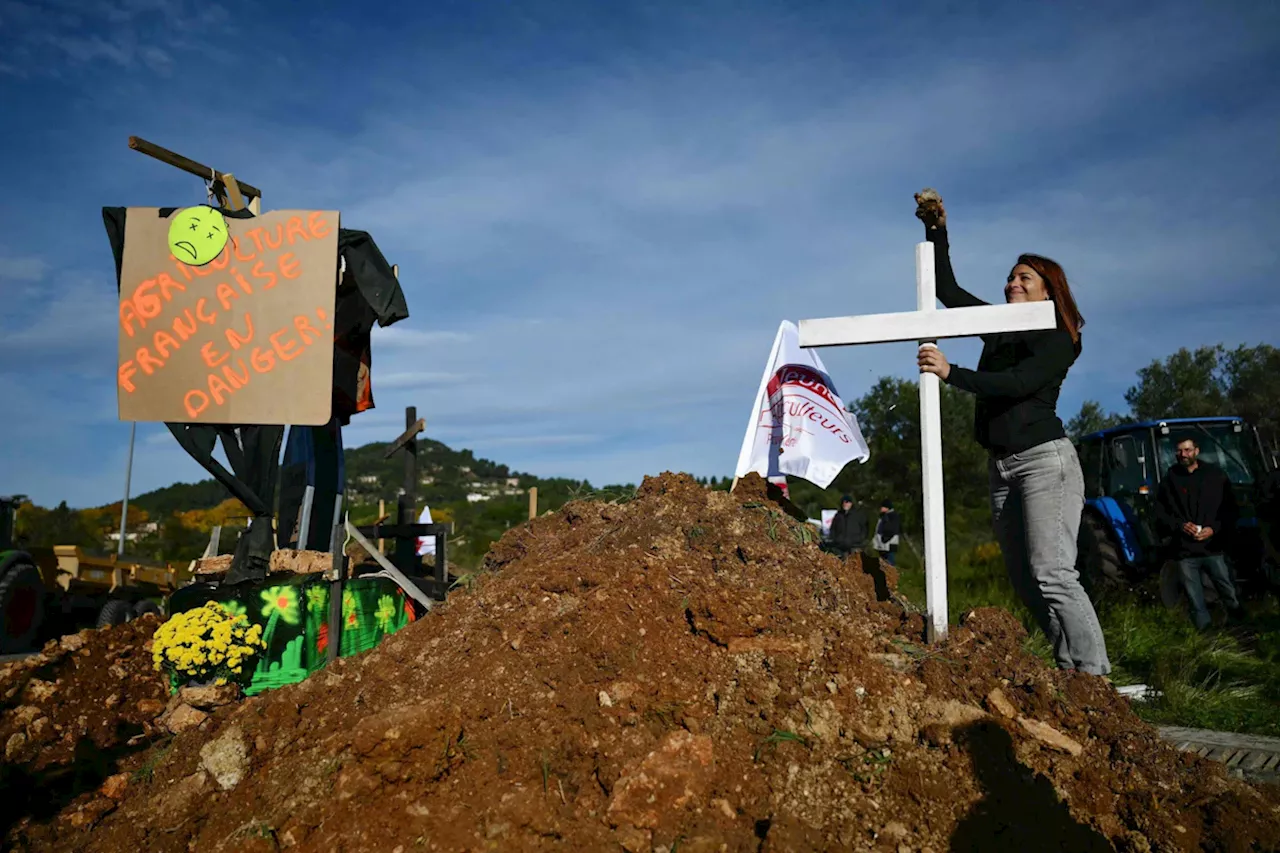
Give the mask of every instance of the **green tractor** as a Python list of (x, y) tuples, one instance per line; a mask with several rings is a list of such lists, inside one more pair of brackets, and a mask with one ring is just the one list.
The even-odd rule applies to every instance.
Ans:
[(41, 570), (32, 554), (14, 547), (16, 509), (25, 499), (24, 495), (0, 496), (0, 656), (28, 651), (35, 641), (44, 619), (45, 591)]

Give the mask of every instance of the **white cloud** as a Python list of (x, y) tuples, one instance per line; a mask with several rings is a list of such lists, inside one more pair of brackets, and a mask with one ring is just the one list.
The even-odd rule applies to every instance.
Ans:
[(0, 256), (0, 282), (38, 282), (46, 276), (50, 268), (49, 263), (41, 257), (29, 256)]

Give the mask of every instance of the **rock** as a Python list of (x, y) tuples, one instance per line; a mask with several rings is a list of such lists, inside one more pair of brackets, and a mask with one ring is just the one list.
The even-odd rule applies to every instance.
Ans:
[(879, 663), (887, 667), (896, 671), (904, 671), (910, 668), (911, 663), (909, 658), (905, 655), (897, 653), (873, 653), (868, 656)]
[(1018, 716), (1017, 721), (1026, 731), (1046, 745), (1078, 757), (1083, 751), (1083, 747), (1080, 743), (1058, 731), (1045, 723)]
[(173, 734), (177, 734), (198, 727), (208, 718), (208, 714), (185, 704), (181, 704), (161, 718), (161, 724)]
[(113, 800), (118, 800), (122, 799), (129, 783), (130, 778), (130, 774), (126, 773), (120, 773), (108, 777), (99, 789), (99, 793)]
[(615, 702), (620, 702), (628, 700), (639, 691), (639, 687), (636, 683), (627, 681), (618, 681), (610, 685), (607, 692)]
[(71, 652), (77, 651), (85, 645), (88, 628), (78, 633), (65, 636), (59, 641), (59, 648), (64, 651)]
[(54, 695), (56, 691), (56, 686), (52, 683), (38, 679), (31, 679), (27, 685), (27, 693), (32, 701), (40, 702), (46, 700)]
[(29, 705), (22, 705), (12, 711), (11, 714), (12, 718), (17, 725), (25, 728), (37, 719), (43, 716), (43, 712), (40, 708)]
[(926, 708), (927, 716), (938, 722), (950, 727), (956, 727), (970, 724), (981, 720), (987, 717), (986, 713), (978, 707), (954, 700), (948, 700), (944, 702), (930, 702)]
[(137, 706), (139, 713), (147, 717), (153, 718), (161, 714), (167, 708), (165, 703), (155, 699), (143, 699), (138, 701)]
[(894, 820), (887, 823), (882, 829), (880, 834), (894, 841), (901, 841), (909, 835), (909, 831), (906, 826), (899, 821)]
[(629, 824), (642, 829), (652, 829), (658, 826), (660, 819), (694, 801), (702, 801), (713, 763), (713, 744), (708, 735), (695, 735), (683, 729), (668, 733), (643, 760), (623, 773), (614, 786), (607, 811), (611, 823), (616, 826)]
[(735, 819), (737, 815), (731, 804), (725, 799), (720, 798), (711, 800), (711, 805), (721, 811), (729, 819)]
[(988, 695), (986, 699), (986, 705), (989, 711), (993, 713), (1011, 719), (1018, 717), (1016, 709), (1000, 688), (995, 688)]
[(228, 790), (236, 786), (244, 776), (248, 768), (248, 752), (242, 732), (238, 726), (231, 726), (217, 738), (205, 744), (200, 751), (201, 765), (214, 779), (222, 790)]
[(111, 676), (118, 680), (123, 681), (127, 678), (128, 674), (124, 667), (118, 664), (114, 664), (107, 669)]
[(678, 849), (679, 853), (722, 853), (728, 848), (719, 837), (704, 835), (696, 835), (688, 838), (682, 838), (677, 845), (673, 845), (673, 848)]
[(613, 703), (607, 691), (600, 690), (598, 696), (599, 704), (603, 707), (612, 707)]
[(79, 828), (91, 828), (107, 814), (115, 809), (116, 805), (114, 800), (105, 797), (101, 797), (93, 800), (81, 807), (68, 818), (72, 826)]
[(14, 761), (18, 760), (24, 750), (27, 743), (27, 735), (22, 732), (17, 732), (10, 736), (6, 743), (4, 752), (6, 760), (10, 761)]
[(150, 810), (160, 825), (172, 826), (186, 818), (188, 810), (205, 792), (208, 780), (207, 774), (203, 770), (186, 777), (169, 786), (158, 796), (152, 800), (153, 806)]
[(200, 710), (209, 711), (237, 702), (242, 698), (242, 692), (239, 684), (233, 684), (202, 686), (198, 687), (184, 687), (179, 690), (180, 702)]
[(27, 733), (34, 740), (38, 742), (42, 742), (52, 737), (54, 733), (51, 721), (46, 717), (40, 717), (34, 721), (28, 726)]
[(651, 832), (632, 826), (625, 826), (618, 829), (616, 839), (623, 850), (627, 853), (648, 853), (651, 849)]
[(779, 653), (803, 656), (811, 653), (811, 648), (807, 641), (793, 638), (762, 636), (736, 637), (728, 639), (728, 650), (730, 654), (741, 654), (758, 651), (767, 654), (774, 654)]

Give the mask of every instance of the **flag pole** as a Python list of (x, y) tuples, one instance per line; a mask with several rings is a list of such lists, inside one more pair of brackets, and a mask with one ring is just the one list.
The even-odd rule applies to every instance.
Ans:
[(733, 492), (741, 477), (748, 473), (744, 468), (749, 466), (760, 412), (764, 401), (769, 381), (774, 371), (774, 367), (783, 338), (786, 320), (780, 323), (770, 355), (768, 357), (749, 420), (735, 471), (735, 476), (729, 491)]
[(136, 420), (131, 425), (130, 438), (127, 462), (125, 484), (120, 527), (120, 532), (117, 553), (117, 558), (123, 558), (125, 545), (127, 512), (131, 483), (131, 473), (136, 432)]

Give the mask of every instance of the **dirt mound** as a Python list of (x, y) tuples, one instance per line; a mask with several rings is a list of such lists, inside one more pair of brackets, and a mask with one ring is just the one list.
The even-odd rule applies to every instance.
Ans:
[(165, 710), (169, 696), (165, 685), (152, 668), (149, 639), (160, 624), (158, 617), (146, 616), (129, 623), (101, 630), (85, 630), (48, 643), (39, 654), (0, 666), (0, 743), (5, 747), (0, 766), (0, 788), (6, 792), (6, 810), (10, 814), (50, 814), (76, 790), (104, 779), (113, 755), (142, 750), (155, 718)]
[(684, 475), (647, 478), (635, 500), (622, 505), (576, 502), (508, 534), (490, 553), (487, 574), (431, 616), (414, 623), (365, 655), (339, 661), (311, 679), (214, 712), (203, 724), (146, 756), (132, 756), (113, 770), (146, 762), (121, 791), (84, 793), (52, 819), (28, 819), (11, 830), (9, 844), (19, 850), (172, 851), (205, 850), (565, 850), (688, 851), (879, 850), (1270, 850), (1280, 848), (1280, 805), (1213, 764), (1163, 745), (1106, 683), (1095, 677), (1051, 671), (1021, 650), (1022, 629), (1006, 612), (978, 610), (941, 646), (924, 647), (922, 619), (895, 599), (892, 576), (869, 574), (818, 551), (812, 529), (791, 519), (753, 476), (732, 495), (703, 489)]
[(5, 762), (9, 767), (20, 766), (36, 772), (71, 763), (88, 745), (99, 751), (109, 751), (144, 731), (147, 724), (163, 711), (169, 696), (162, 679), (156, 675), (150, 655), (150, 637), (161, 623), (157, 617), (146, 616), (129, 623), (101, 630), (88, 629), (48, 643), (40, 654), (0, 666), (0, 699), (4, 700), (0, 714), (0, 742), (5, 744)]

